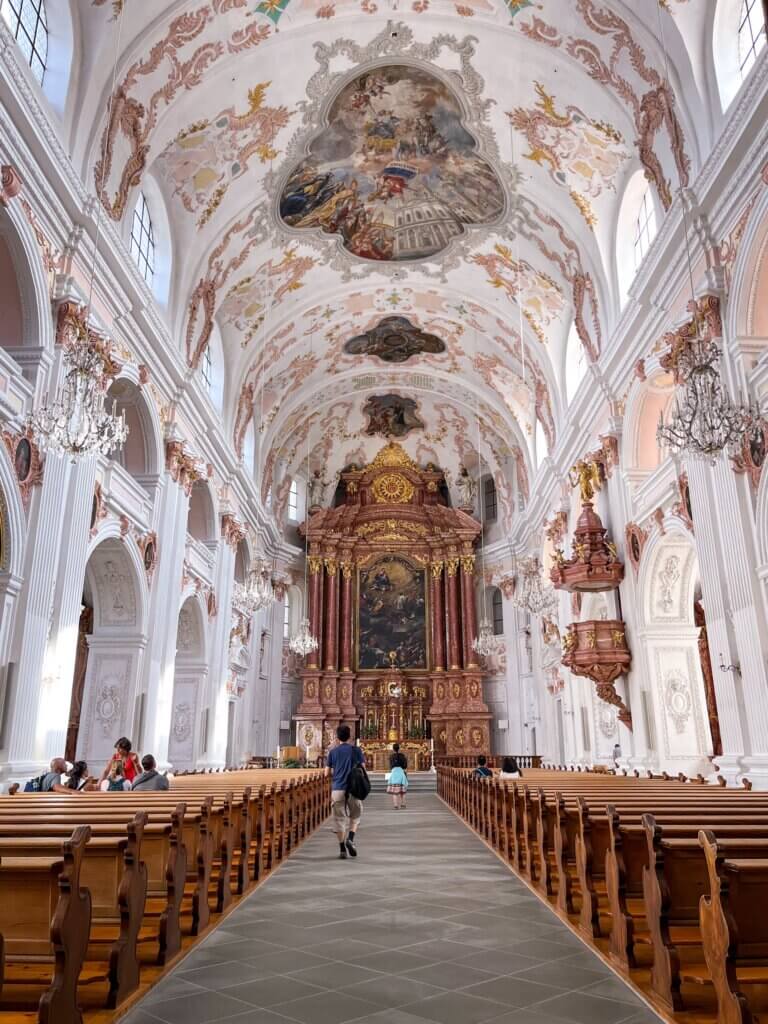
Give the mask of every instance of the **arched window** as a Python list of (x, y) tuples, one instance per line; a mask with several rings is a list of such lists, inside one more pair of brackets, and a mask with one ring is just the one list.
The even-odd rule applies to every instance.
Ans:
[(284, 604), (283, 636), (284, 641), (290, 639), (290, 628), (291, 624), (290, 617), (290, 602), (288, 597), (286, 596)]
[(484, 491), (484, 523), (492, 523), (496, 521), (498, 512), (497, 505), (497, 494), (495, 482), (492, 476), (485, 477), (483, 485)]
[(493, 634), (497, 636), (504, 634), (503, 613), (503, 601), (501, 592), (498, 588), (494, 588), (492, 596), (492, 624)]
[(585, 348), (579, 337), (575, 322), (572, 322), (570, 328), (566, 346), (565, 373), (565, 390), (568, 403), (572, 401), (587, 370), (588, 363)]
[(656, 224), (655, 211), (649, 188), (646, 185), (634, 223), (633, 241), (634, 265), (636, 272), (644, 258), (656, 233)]
[(213, 366), (211, 349), (208, 345), (204, 352), (200, 365), (201, 378), (207, 391), (211, 391), (213, 376)]
[(143, 193), (140, 193), (134, 210), (130, 241), (130, 250), (139, 270), (147, 284), (151, 287), (153, 282), (155, 261), (155, 243), (153, 227), (146, 199)]
[(298, 518), (298, 484), (296, 479), (293, 479), (290, 486), (288, 498), (288, 517), (292, 522), (296, 522)]
[(759, 53), (766, 46), (766, 27), (764, 11), (762, 0), (742, 0), (739, 22), (738, 35), (738, 50), (739, 66), (742, 78), (746, 77), (756, 60)]
[(42, 85), (46, 70), (48, 51), (48, 30), (44, 0), (0, 0), (0, 12), (16, 40), (37, 80)]

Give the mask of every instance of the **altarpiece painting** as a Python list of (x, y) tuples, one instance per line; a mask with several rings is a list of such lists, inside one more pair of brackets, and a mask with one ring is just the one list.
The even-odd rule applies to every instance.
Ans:
[(371, 566), (360, 570), (358, 579), (357, 670), (387, 669), (393, 664), (402, 670), (427, 669), (427, 640), (426, 571), (412, 564), (408, 559), (397, 555), (382, 555)]

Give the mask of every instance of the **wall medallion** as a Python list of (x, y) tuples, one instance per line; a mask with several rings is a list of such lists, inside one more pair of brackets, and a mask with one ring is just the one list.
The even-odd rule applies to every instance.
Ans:
[(664, 699), (665, 707), (674, 724), (676, 730), (679, 735), (684, 732), (692, 710), (692, 699), (688, 679), (679, 671), (668, 671), (664, 678)]
[(190, 705), (185, 702), (176, 705), (174, 709), (173, 726), (172, 728), (173, 736), (177, 743), (182, 743), (186, 741), (190, 738), (192, 730), (192, 714)]
[(108, 737), (119, 718), (122, 708), (121, 688), (116, 685), (105, 685), (98, 691), (95, 707), (95, 715), (101, 726), (103, 735)]
[(28, 508), (32, 487), (42, 482), (43, 472), (43, 465), (39, 450), (30, 431), (20, 434), (4, 431), (3, 437), (8, 452), (13, 465), (24, 507)]
[(377, 503), (405, 504), (412, 500), (415, 490), (414, 486), (408, 478), (398, 473), (384, 473), (377, 477), (372, 486), (374, 498)]

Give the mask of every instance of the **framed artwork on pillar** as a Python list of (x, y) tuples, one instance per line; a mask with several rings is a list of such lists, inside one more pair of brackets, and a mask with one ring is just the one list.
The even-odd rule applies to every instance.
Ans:
[(358, 570), (357, 587), (355, 646), (355, 660), (358, 671), (389, 669), (392, 665), (401, 670), (426, 670), (428, 666), (428, 618), (426, 569), (406, 556), (397, 554), (384, 554)]

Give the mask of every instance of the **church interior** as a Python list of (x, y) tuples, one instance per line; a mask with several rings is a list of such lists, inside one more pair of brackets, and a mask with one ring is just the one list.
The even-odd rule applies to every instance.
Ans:
[(251, 1024), (758, 1024), (768, 1016), (768, 565), (768, 126), (768, 0), (0, 0), (0, 1024)]

